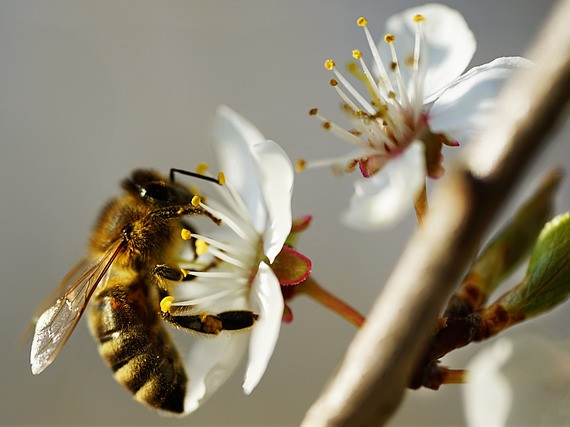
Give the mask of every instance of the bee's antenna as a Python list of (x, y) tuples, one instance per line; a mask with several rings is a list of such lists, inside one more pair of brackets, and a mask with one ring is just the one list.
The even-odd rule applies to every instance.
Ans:
[(219, 179), (220, 178), (216, 178), (202, 174), (194, 172), (181, 169), (171, 168), (170, 171), (169, 178), (172, 183), (175, 181), (174, 176), (175, 173), (179, 173), (179, 174), (196, 178), (201, 179), (208, 181), (213, 182), (220, 185), (222, 184)]

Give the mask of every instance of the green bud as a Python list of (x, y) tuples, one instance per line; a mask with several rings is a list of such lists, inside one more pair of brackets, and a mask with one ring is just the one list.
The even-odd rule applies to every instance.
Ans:
[(570, 293), (570, 212), (558, 216), (546, 224), (539, 236), (531, 255), (527, 272), (522, 282), (508, 291), (490, 306), (480, 311), (481, 317), (485, 326), (482, 338), (490, 336), (526, 319), (550, 310), (567, 298)]
[(531, 256), (527, 272), (528, 282), (527, 286), (521, 288), (521, 308), (527, 317), (534, 316), (552, 308), (566, 299), (570, 293), (570, 212), (556, 217), (546, 225), (540, 234)]

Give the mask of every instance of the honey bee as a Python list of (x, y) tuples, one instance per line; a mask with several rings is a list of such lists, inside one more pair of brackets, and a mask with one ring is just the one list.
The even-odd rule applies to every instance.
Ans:
[(188, 188), (174, 181), (174, 172), (212, 181), (216, 179), (177, 169), (171, 169), (169, 180), (154, 171), (139, 169), (122, 182), (123, 195), (112, 200), (104, 207), (93, 230), (86, 255), (63, 279), (58, 292), (59, 297), (38, 319), (32, 344), (30, 361), (33, 374), (38, 374), (51, 364), (66, 342), (89, 303), (89, 325), (103, 359), (111, 368), (117, 381), (121, 383), (133, 394), (135, 399), (153, 408), (175, 414), (184, 413), (184, 400), (188, 380), (181, 357), (164, 325), (169, 324), (177, 328), (215, 336), (223, 330), (240, 330), (252, 327), (258, 315), (246, 310), (230, 311), (215, 314), (178, 310), (172, 313), (160, 309), (160, 300), (169, 295), (167, 283), (189, 279), (175, 262), (184, 245), (193, 245), (192, 240), (186, 241), (179, 238), (181, 230), (188, 227), (183, 218), (190, 215), (203, 215), (220, 224), (218, 219), (200, 207), (192, 204), (193, 195)]

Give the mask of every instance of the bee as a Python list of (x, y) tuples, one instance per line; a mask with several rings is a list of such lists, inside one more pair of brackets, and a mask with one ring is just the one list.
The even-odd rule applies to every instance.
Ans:
[(153, 408), (173, 414), (183, 414), (188, 379), (181, 357), (165, 325), (206, 335), (217, 335), (223, 330), (243, 330), (253, 326), (258, 315), (246, 310), (230, 311), (215, 314), (178, 310), (172, 312), (161, 310), (160, 303), (168, 294), (168, 283), (190, 279), (181, 268), (176, 266), (177, 255), (184, 249), (183, 245), (193, 245), (192, 240), (184, 241), (179, 236), (183, 228), (189, 228), (184, 218), (191, 215), (206, 216), (216, 223), (222, 222), (200, 207), (192, 204), (194, 196), (187, 187), (174, 181), (174, 172), (217, 182), (214, 178), (178, 169), (171, 169), (169, 180), (152, 170), (138, 169), (122, 182), (123, 194), (109, 202), (102, 210), (92, 233), (86, 255), (62, 280), (54, 303), (37, 320), (31, 351), (31, 366), (33, 374), (38, 374), (51, 364), (70, 336), (88, 305), (90, 330), (98, 344), (99, 353), (114, 373), (114, 377), (132, 393), (135, 399)]

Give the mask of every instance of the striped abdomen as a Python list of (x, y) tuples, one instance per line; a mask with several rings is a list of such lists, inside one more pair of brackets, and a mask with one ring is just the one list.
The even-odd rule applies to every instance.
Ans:
[(133, 394), (136, 399), (155, 408), (176, 413), (182, 413), (187, 379), (180, 357), (170, 337), (164, 329), (157, 311), (148, 295), (148, 288), (140, 277), (128, 285), (110, 283), (92, 299), (90, 313), (90, 324), (93, 335), (99, 342), (99, 352), (114, 372), (116, 380), (126, 386)]

